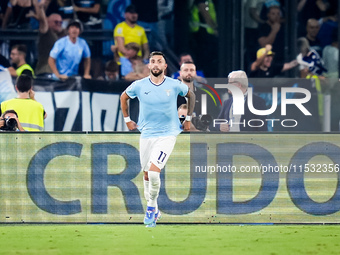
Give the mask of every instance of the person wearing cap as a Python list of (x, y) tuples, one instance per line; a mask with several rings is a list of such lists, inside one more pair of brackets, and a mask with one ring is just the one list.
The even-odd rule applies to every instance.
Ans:
[(144, 28), (138, 25), (137, 26), (138, 15), (136, 9), (134, 5), (129, 5), (125, 11), (125, 20), (117, 25), (114, 30), (114, 38), (115, 44), (118, 48), (118, 54), (120, 58), (126, 55), (126, 50), (124, 46), (129, 43), (133, 42), (138, 44), (141, 49), (138, 53), (138, 56), (142, 56), (144, 60), (148, 60), (149, 54), (149, 46), (147, 37)]
[(79, 75), (79, 65), (83, 58), (84, 60), (84, 73), (83, 77), (86, 79), (91, 79), (90, 71), (91, 61), (91, 53), (88, 45), (86, 41), (79, 36), (83, 29), (81, 22), (77, 20), (73, 20), (68, 24), (67, 29), (68, 35), (57, 40), (52, 49), (49, 57), (48, 62), (53, 72), (54, 76), (60, 79), (66, 79), (71, 76), (75, 76)]
[[(248, 105), (248, 78), (245, 72), (241, 70), (231, 72), (228, 74), (228, 84), (235, 86), (241, 90), (244, 96), (244, 115), (237, 115), (233, 113), (234, 107), (234, 95), (225, 101), (223, 103), (222, 108), (217, 118), (220, 124), (216, 124), (215, 127), (217, 131), (226, 132), (254, 131), (268, 131), (266, 120), (265, 122), (266, 116), (262, 116), (256, 115), (249, 110)], [(254, 108), (258, 110), (265, 110), (266, 106), (265, 102), (262, 98), (252, 94), (252, 103)], [(224, 124), (222, 120), (225, 120)], [(230, 90), (227, 91), (230, 93)]]
[(298, 64), (296, 60), (294, 60), (290, 62), (282, 64), (283, 63), (273, 63), (273, 61), (275, 54), (272, 50), (272, 45), (268, 44), (265, 47), (258, 50), (256, 56), (257, 54), (257, 58), (251, 65), (251, 71), (249, 75), (249, 78), (270, 78), (274, 77), (278, 75), (282, 72), (289, 70), (293, 68)]
[(258, 44), (262, 47), (265, 47), (265, 45), (269, 44), (273, 45), (273, 48), (276, 53), (276, 59), (282, 61), (284, 58), (285, 37), (284, 32), (285, 29), (281, 19), (281, 11), (279, 6), (275, 5), (268, 8), (267, 13), (267, 21), (259, 26)]

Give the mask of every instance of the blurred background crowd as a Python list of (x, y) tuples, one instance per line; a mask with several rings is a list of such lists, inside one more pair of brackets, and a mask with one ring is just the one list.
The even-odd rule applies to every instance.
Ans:
[[(116, 80), (120, 79), (133, 80), (148, 76), (148, 71), (146, 65), (149, 52), (155, 50), (165, 51), (169, 62), (168, 75), (173, 75), (178, 71), (182, 56), (190, 56), (204, 77), (225, 77), (231, 70), (240, 69), (245, 70), (249, 77), (274, 77), (278, 76), (299, 77), (307, 77), (311, 75), (338, 77), (338, 0), (301, 0), (297, 1), (279, 0), (245, 0), (241, 1), (201, 0), (70, 0), (1, 0), (0, 19), (1, 66), (9, 69), (12, 77), (27, 71), (34, 77), (42, 76), (57, 79), (66, 79), (71, 76), (79, 75), (91, 79)], [(67, 37), (74, 43), (68, 44)]]

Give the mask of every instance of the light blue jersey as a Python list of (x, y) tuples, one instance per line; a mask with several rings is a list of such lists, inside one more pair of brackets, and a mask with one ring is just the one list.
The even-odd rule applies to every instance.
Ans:
[(120, 60), (119, 60), (121, 64), (121, 75), (124, 76), (125, 76), (131, 72), (133, 72), (134, 71), (131, 61), (125, 57), (120, 57)]
[(150, 76), (134, 82), (124, 92), (132, 99), (136, 97), (139, 99), (139, 113), (138, 128), (141, 132), (141, 138), (148, 138), (166, 136), (177, 136), (182, 130), (180, 127), (180, 123), (177, 111), (177, 95), (184, 96), (188, 93), (188, 86), (180, 82), (169, 77), (165, 77), (164, 81), (160, 85), (156, 85), (150, 80)]
[(80, 62), (81, 62), (82, 58), (87, 58), (91, 57), (91, 55), (89, 47), (85, 40), (81, 38), (77, 38), (76, 43), (72, 43), (69, 38), (69, 36), (66, 36), (56, 41), (51, 51), (50, 52), (50, 56), (56, 60), (56, 65), (58, 70), (60, 74), (70, 76), (79, 75), (78, 71)]

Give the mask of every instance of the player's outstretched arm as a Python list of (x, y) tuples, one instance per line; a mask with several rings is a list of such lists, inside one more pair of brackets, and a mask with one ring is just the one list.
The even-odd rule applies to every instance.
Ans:
[(135, 130), (137, 128), (137, 124), (133, 121), (130, 119), (129, 114), (128, 106), (128, 102), (130, 98), (129, 97), (126, 93), (125, 90), (121, 95), (120, 99), (121, 103), (121, 107), (124, 119), (125, 122), (129, 130)]

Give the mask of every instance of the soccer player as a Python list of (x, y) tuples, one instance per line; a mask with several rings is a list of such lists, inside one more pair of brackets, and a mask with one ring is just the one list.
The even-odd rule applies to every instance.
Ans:
[[(147, 202), (147, 208), (144, 223), (149, 227), (155, 227), (160, 214), (157, 203), (160, 187), (160, 174), (161, 170), (165, 165), (174, 147), (176, 140), (176, 136), (182, 131), (177, 112), (177, 96), (187, 97), (188, 112), (182, 128), (186, 131), (190, 130), (191, 116), (194, 108), (195, 96), (193, 92), (184, 84), (179, 81), (166, 76), (164, 72), (167, 67), (165, 56), (162, 52), (155, 51), (150, 54), (148, 67), (150, 71), (150, 76), (134, 82), (121, 94), (121, 107), (125, 122), (130, 131), (137, 128), (141, 131), (140, 144), (140, 157), (141, 167), (144, 172), (144, 195)], [(138, 125), (130, 119), (128, 108), (128, 100), (136, 97), (140, 100)]]

